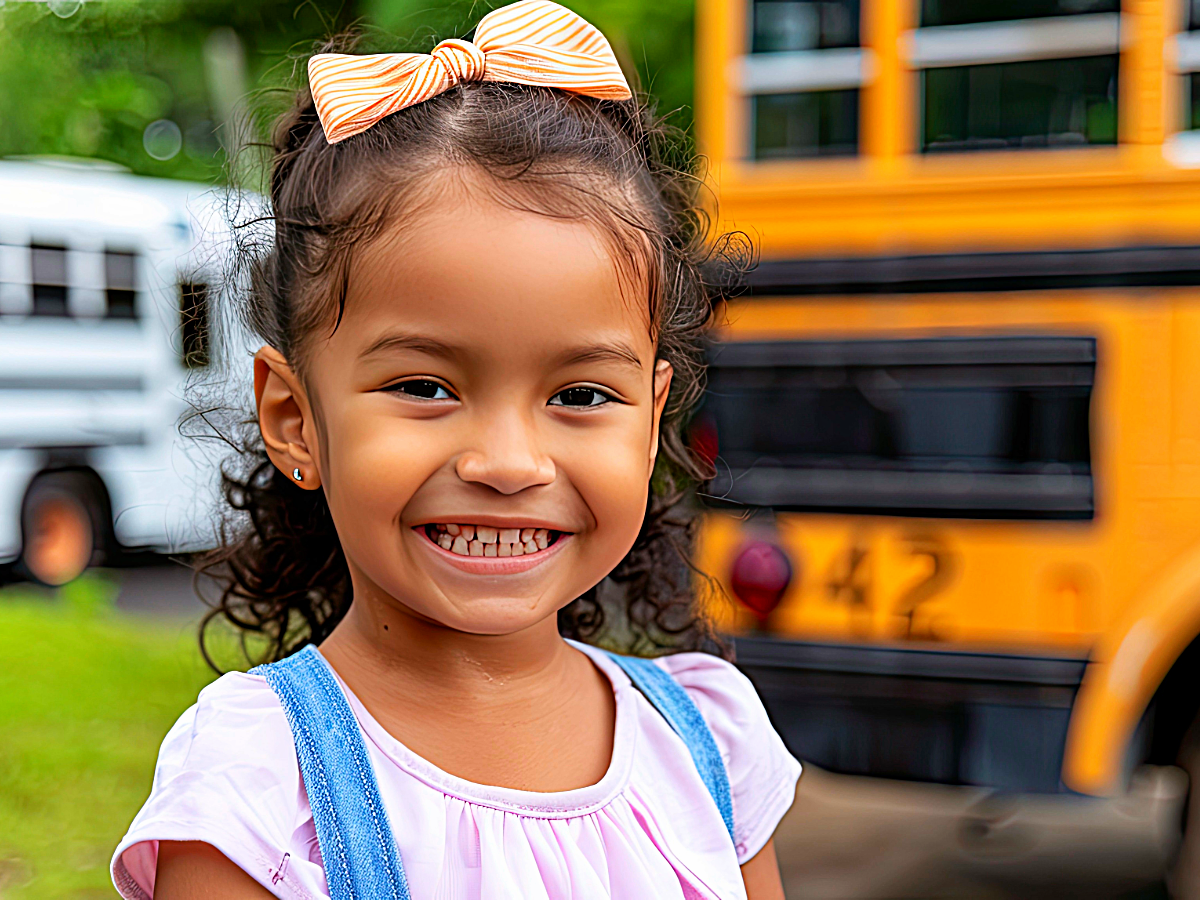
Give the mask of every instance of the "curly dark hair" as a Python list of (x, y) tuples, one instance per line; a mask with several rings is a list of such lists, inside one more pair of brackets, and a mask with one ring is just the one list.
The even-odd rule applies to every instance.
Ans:
[[(469, 167), (486, 175), (490, 192), (498, 203), (548, 216), (586, 221), (604, 232), (620, 265), (647, 286), (646, 295), (658, 358), (671, 362), (675, 372), (661, 426), (660, 449), (641, 531), (629, 553), (605, 580), (559, 611), (559, 629), (566, 636), (641, 655), (689, 648), (724, 652), (695, 603), (697, 575), (690, 562), (695, 527), (694, 486), (710, 474), (686, 444), (683, 431), (703, 390), (706, 334), (720, 303), (740, 282), (752, 258), (748, 242), (738, 234), (712, 239), (709, 218), (697, 203), (702, 186), (684, 136), (658, 119), (646, 98), (604, 102), (547, 88), (505, 83), (466, 83), (386, 118), (367, 131), (337, 144), (327, 143), (308, 90), (301, 91), (274, 128), (269, 194), (274, 235), (263, 252), (249, 252), (250, 285), (241, 314), (253, 332), (302, 371), (313, 331), (338, 327), (352, 252), (422, 202), (431, 171), (448, 166)], [(223, 471), (224, 496), (235, 515), (223, 525), (221, 545), (201, 559), (200, 571), (220, 584), (220, 597), (203, 622), (201, 641), (213, 621), (226, 619), (263, 649), (253, 655), (275, 661), (329, 635), (352, 603), (351, 579), (323, 490), (303, 491), (269, 462), (256, 428), (237, 465)], [(320, 50), (346, 49), (343, 39)]]

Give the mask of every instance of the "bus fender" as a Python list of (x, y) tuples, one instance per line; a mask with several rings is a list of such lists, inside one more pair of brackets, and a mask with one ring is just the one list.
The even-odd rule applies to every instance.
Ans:
[(1200, 544), (1195, 544), (1159, 578), (1146, 593), (1100, 635), (1094, 647), (1072, 711), (1064, 754), (1062, 780), (1067, 787), (1084, 794), (1113, 795), (1123, 791), (1127, 748), (1155, 692), (1179, 656), (1200, 633)]

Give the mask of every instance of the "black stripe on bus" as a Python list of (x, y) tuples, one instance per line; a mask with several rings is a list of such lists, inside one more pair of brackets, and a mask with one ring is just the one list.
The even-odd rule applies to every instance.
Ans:
[[(97, 448), (116, 446), (140, 446), (148, 443), (147, 436), (143, 431), (104, 431), (97, 429), (89, 441), (70, 444), (56, 443), (52, 450), (56, 452), (72, 450), (85, 451)], [(31, 449), (31, 443), (28, 438), (19, 435), (10, 437), (0, 435), (0, 449)]]
[(4, 374), (0, 376), (0, 390), (29, 390), (84, 391), (88, 392), (101, 391), (142, 391), (145, 387), (143, 379), (136, 375), (90, 375)]
[(948, 337), (903, 339), (733, 341), (712, 344), (707, 353), (711, 367), (737, 368), (891, 366), (1094, 365), (1097, 359), (1096, 338), (1088, 336), (1053, 335), (1002, 335), (995, 336)]
[(1071, 711), (1088, 662), (1083, 658), (977, 653), (922, 647), (823, 644), (764, 637), (739, 637), (734, 640), (737, 664), (756, 687), (774, 726), (794, 756), (828, 770), (848, 774), (992, 787), (1011, 792), (1063, 793), (1060, 776)]
[(749, 636), (734, 639), (737, 663), (740, 667), (800, 670), (891, 677), (1075, 687), (1082, 682), (1087, 663), (1086, 657), (967, 651), (897, 645), (863, 645), (784, 640), (778, 638)]
[(749, 292), (753, 297), (944, 293), (966, 293), (1093, 288), (1200, 286), (1200, 245), (1101, 248), (1103, 249), (969, 253), (897, 256), (763, 260), (748, 276)]

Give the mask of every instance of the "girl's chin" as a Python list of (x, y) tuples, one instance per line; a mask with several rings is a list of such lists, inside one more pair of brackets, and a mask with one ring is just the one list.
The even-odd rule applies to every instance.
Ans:
[(447, 610), (446, 615), (439, 617), (443, 626), (464, 633), (482, 636), (505, 636), (528, 630), (548, 618), (555, 618), (558, 611), (557, 605), (542, 609), (544, 597), (499, 597), (491, 596), (475, 598), (447, 598), (453, 606), (453, 611)]

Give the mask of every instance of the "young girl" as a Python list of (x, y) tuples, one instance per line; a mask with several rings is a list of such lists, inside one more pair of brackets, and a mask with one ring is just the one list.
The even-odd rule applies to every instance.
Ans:
[(642, 652), (712, 647), (692, 609), (682, 485), (698, 473), (679, 432), (700, 390), (704, 334), (728, 261), (706, 244), (690, 181), (665, 165), (662, 133), (631, 94), (606, 40), (587, 22), (548, 0), (521, 0), (482, 19), (472, 41), (445, 41), (431, 55), (314, 56), (309, 89), (279, 126), (271, 180), (274, 244), (257, 262), (249, 318), (265, 343), (253, 362), (260, 448), (248, 478), (228, 481), (227, 496), (249, 525), (210, 561), (228, 580), (220, 611), (239, 628), (267, 637), (272, 664), (217, 679), (165, 737), (150, 796), (114, 854), (113, 879), (124, 898), (413, 898), (417, 900), (782, 899), (771, 834), (791, 803), (798, 772), (748, 681), (718, 656), (689, 651), (648, 660), (611, 654), (577, 638)]

